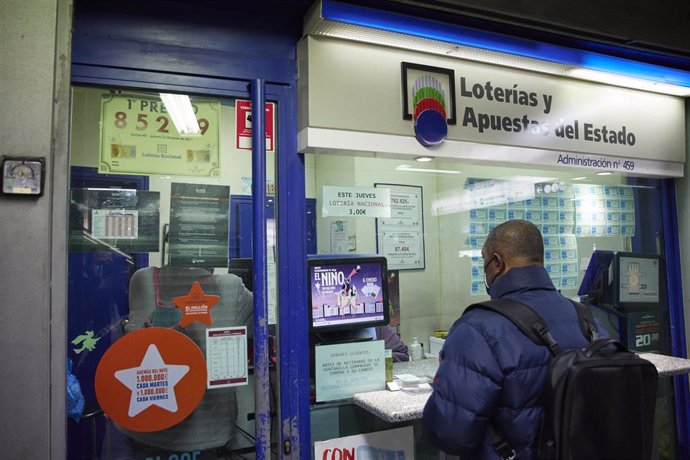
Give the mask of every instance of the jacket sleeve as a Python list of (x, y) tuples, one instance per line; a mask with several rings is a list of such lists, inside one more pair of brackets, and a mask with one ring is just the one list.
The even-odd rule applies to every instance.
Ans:
[(497, 402), (503, 382), (503, 374), (493, 351), (482, 332), (462, 318), (456, 322), (448, 336), (441, 352), (439, 368), (434, 378), (433, 391), (423, 411), (423, 421), (426, 432), (432, 443), (448, 454), (468, 454), (477, 449), (483, 444), (489, 419)]

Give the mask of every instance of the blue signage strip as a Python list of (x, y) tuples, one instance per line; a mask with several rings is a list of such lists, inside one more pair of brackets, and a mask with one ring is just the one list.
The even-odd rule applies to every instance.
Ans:
[(385, 11), (341, 3), (330, 0), (323, 0), (321, 14), (324, 19), (451, 43), (537, 59), (551, 61), (563, 64), (663, 83), (690, 87), (690, 72), (677, 69), (589, 51), (570, 48), (456, 25)]

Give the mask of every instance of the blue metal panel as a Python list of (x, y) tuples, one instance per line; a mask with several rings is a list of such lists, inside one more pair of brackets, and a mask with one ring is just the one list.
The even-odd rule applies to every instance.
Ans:
[[(309, 386), (309, 361), (306, 259), (306, 236), (304, 215), (306, 211), (304, 157), (297, 152), (296, 130), (297, 110), (293, 87), (285, 87), (286, 96), (281, 99), (278, 112), (278, 125), (285, 135), (280, 137), (277, 159), (278, 178), (276, 183), (278, 200), (277, 207), (278, 259), (280, 323), (281, 426), (283, 458), (302, 459), (307, 460), (311, 458)], [(286, 441), (290, 442), (290, 452), (286, 447)]]
[[(661, 196), (665, 251), (665, 255), (668, 278), (668, 298), (671, 327), (671, 340), (673, 355), (678, 357), (687, 358), (684, 320), (684, 306), (682, 292), (682, 272), (680, 260), (680, 249), (678, 235), (677, 208), (675, 192), (675, 183), (673, 179), (666, 179), (661, 181)], [(687, 374), (674, 377), (679, 453), (678, 458), (690, 458), (690, 415), (689, 411), (690, 397)]]
[(329, 20), (389, 31), (483, 49), (554, 62), (654, 81), (690, 87), (690, 72), (682, 70), (585, 50), (566, 47), (483, 30), (385, 11), (353, 5), (331, 0), (322, 0), (322, 16)]
[[(253, 208), (251, 196), (243, 195), (232, 195), (230, 203), (229, 249), (229, 258), (252, 258), (252, 212)], [(267, 214), (267, 218), (273, 217), (272, 208)]]
[(178, 2), (170, 3), (153, 2), (107, 1), (100, 2), (77, 2), (75, 6), (72, 57), (72, 63), (123, 69), (145, 69), (158, 72), (243, 79), (261, 78), (267, 81), (285, 83), (293, 81), (296, 75), (295, 45), (301, 34), (301, 19), (308, 5), (308, 1), (274, 2), (218, 2), (212, 3)]
[(252, 186), (253, 208), (253, 249), (254, 323), (254, 356), (255, 426), (255, 438), (256, 458), (260, 460), (270, 458), (270, 430), (271, 426), (270, 407), (270, 389), (268, 343), (268, 326), (266, 252), (266, 209), (265, 205), (266, 195), (266, 167), (265, 120), (265, 82), (260, 79), (255, 79), (250, 84), (251, 94), (253, 127), (252, 132)]
[[(232, 258), (251, 258), (252, 202), (252, 197), (248, 195), (231, 195), (230, 207), (229, 256)], [(316, 253), (317, 244), (316, 241), (316, 200), (313, 198), (306, 198), (306, 220), (307, 254), (312, 254)], [(269, 198), (266, 205), (266, 218), (270, 219), (274, 217), (274, 204), (273, 199)]]
[[(657, 247), (658, 239), (662, 234), (662, 223), (660, 213), (652, 212), (646, 214), (644, 219), (639, 218), (635, 220), (635, 235), (631, 238), (632, 248), (633, 252), (652, 254), (656, 254), (661, 250)], [(633, 195), (635, 203), (635, 209), (642, 210), (654, 210), (658, 209), (660, 199), (658, 190), (660, 181), (655, 179), (634, 177), (630, 177), (627, 182), (632, 185), (645, 186), (650, 187), (642, 189), (638, 188), (633, 188)]]

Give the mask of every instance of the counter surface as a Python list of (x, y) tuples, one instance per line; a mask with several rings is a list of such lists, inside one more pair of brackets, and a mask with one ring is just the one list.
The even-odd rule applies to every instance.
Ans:
[[(422, 417), (423, 409), (431, 393), (410, 394), (403, 391), (390, 391), (385, 390), (355, 394), (353, 400), (355, 404), (370, 412), (386, 422), (393, 423), (415, 420)], [(690, 373), (690, 360), (686, 359), (650, 353), (641, 353), (641, 357), (653, 363), (657, 368), (660, 377)], [(418, 376), (427, 376), (433, 378), (438, 366), (437, 359), (432, 358), (408, 362), (394, 363), (394, 374), (408, 373)]]

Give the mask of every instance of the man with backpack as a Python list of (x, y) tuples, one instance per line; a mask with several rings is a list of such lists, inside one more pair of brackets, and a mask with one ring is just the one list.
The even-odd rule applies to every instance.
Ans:
[[(507, 317), (485, 308), (472, 308), (452, 325), (439, 357), (440, 363), (433, 384), (434, 390), (424, 409), (423, 420), (430, 441), (446, 452), (470, 459), (497, 459), (502, 458), (537, 459), (538, 440), (544, 405), (543, 394), (553, 354), (547, 346), (535, 343)], [(589, 316), (592, 337), (586, 337), (576, 306), (555, 288), (543, 264), (543, 238), (535, 225), (525, 220), (510, 220), (496, 227), (488, 236), (482, 250), (486, 288), (492, 300), (499, 299), (522, 302), (530, 307), (542, 318), (548, 331), (561, 350), (586, 347), (590, 340), (605, 333)], [(501, 455), (496, 452), (499, 447), (505, 449)]]

